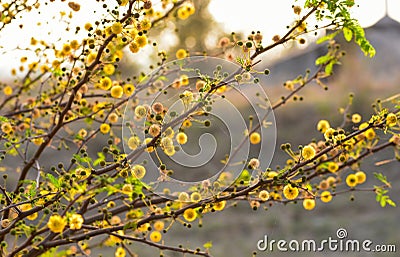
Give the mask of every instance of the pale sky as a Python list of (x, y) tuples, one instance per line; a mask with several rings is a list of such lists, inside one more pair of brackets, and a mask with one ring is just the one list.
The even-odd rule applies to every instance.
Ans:
[[(73, 25), (71, 23), (71, 32), (67, 33), (56, 25), (60, 23), (59, 10), (71, 10), (67, 7), (68, 1), (62, 2), (56, 1), (46, 6), (42, 0), (41, 11), (40, 17), (34, 12), (28, 14), (22, 22), (24, 25), (24, 31), (15, 27), (21, 23), (15, 23), (15, 26), (9, 26), (0, 33), (0, 76), (7, 76), (10, 74), (11, 66), (18, 66), (19, 57), (28, 53), (27, 51), (21, 50), (9, 52), (10, 48), (15, 48), (17, 41), (21, 48), (28, 47), (31, 37), (54, 42), (59, 40), (60, 44), (69, 38), (74, 38), (73, 33), (76, 25), (81, 25), (94, 19), (89, 2), (94, 2), (94, 0), (73, 0), (81, 4), (81, 11), (74, 13)], [(222, 24), (228, 33), (232, 31), (248, 34), (253, 30), (260, 30), (266, 39), (270, 39), (275, 34), (283, 34), (287, 25), (291, 24), (295, 17), (290, 6), (294, 3), (301, 6), (305, 0), (300, 0), (295, 3), (293, 0), (212, 0), (210, 4), (210, 11), (218, 22)], [(359, 7), (352, 8), (355, 18), (359, 19), (362, 26), (367, 27), (372, 25), (385, 15), (385, 0), (355, 0)], [(391, 18), (400, 21), (400, 0), (388, 0), (388, 13)], [(160, 0), (153, 0), (153, 6), (159, 5)], [(42, 25), (40, 31), (36, 25), (39, 21)], [(108, 3), (116, 4), (116, 1), (105, 1)], [(46, 33), (51, 30), (50, 36)], [(52, 19), (53, 15), (57, 19)], [(100, 12), (95, 15), (101, 15)]]
[[(217, 21), (225, 24), (226, 30), (231, 30), (247, 32), (253, 26), (259, 26), (259, 30), (274, 31), (272, 34), (282, 31), (294, 17), (291, 7), (292, 4), (303, 6), (304, 0), (298, 0), (296, 3), (292, 0), (249, 0), (245, 1), (241, 0), (212, 0), (210, 4), (210, 10)], [(363, 27), (368, 27), (374, 24), (385, 15), (385, 10), (386, 0), (354, 0), (359, 7), (354, 6), (352, 9), (353, 16), (358, 19)], [(388, 4), (388, 13), (390, 17), (400, 22), (400, 0), (387, 0)], [(229, 1), (229, 7), (226, 6), (227, 1)]]

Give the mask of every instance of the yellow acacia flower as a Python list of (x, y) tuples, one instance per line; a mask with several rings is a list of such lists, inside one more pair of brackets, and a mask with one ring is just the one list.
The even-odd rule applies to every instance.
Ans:
[(165, 148), (169, 147), (173, 147), (173, 142), (171, 138), (167, 137), (163, 137), (161, 140), (161, 147)]
[(106, 75), (110, 75), (114, 74), (115, 70), (115, 68), (113, 64), (106, 64), (105, 66), (104, 64), (103, 71)]
[(140, 105), (139, 105), (135, 108), (134, 113), (135, 111), (135, 116), (139, 119), (144, 118), (142, 117), (146, 116), (147, 112), (147, 110), (144, 106)]
[(123, 88), (124, 94), (127, 96), (131, 96), (135, 90), (135, 86), (132, 84), (125, 84)]
[(304, 209), (309, 210), (311, 210), (315, 208), (315, 204), (316, 204), (314, 199), (311, 199), (307, 198), (309, 199), (304, 199), (303, 201), (303, 205)]
[(185, 75), (181, 75), (180, 78), (181, 86), (185, 86), (189, 84), (189, 78), (188, 76), (184, 74)]
[(195, 210), (191, 208), (189, 208), (184, 211), (183, 216), (188, 222), (191, 222), (195, 220), (197, 216), (197, 214)]
[(178, 196), (178, 200), (181, 202), (185, 202), (189, 201), (189, 197), (190, 198), (188, 194), (189, 193), (184, 192), (180, 192)]
[(266, 201), (268, 200), (270, 196), (268, 191), (264, 190), (263, 190), (259, 192), (258, 197), (259, 197), (261, 201)]
[(13, 128), (9, 122), (4, 122), (1, 126), (1, 128), (2, 132), (7, 134), (13, 131)]
[(160, 125), (156, 124), (152, 124), (149, 128), (148, 130), (148, 134), (154, 137), (158, 136), (160, 134), (161, 130), (161, 129)]
[[(32, 205), (30, 204), (24, 204), (20, 206), (21, 211), (24, 212), (32, 209)], [(36, 212), (28, 216), (27, 217), (28, 220), (34, 220), (38, 217), (38, 213)]]
[(137, 136), (133, 136), (129, 138), (128, 141), (128, 146), (131, 150), (135, 150), (140, 144), (141, 142), (140, 143), (140, 138)]
[(193, 94), (191, 91), (185, 90), (181, 95), (181, 99), (186, 106), (190, 104), (193, 100), (194, 99)]
[(137, 36), (135, 39), (135, 41), (140, 48), (141, 48), (147, 45), (148, 41), (147, 36), (145, 35), (139, 35), (141, 36)]
[(78, 41), (76, 40), (72, 40), (70, 43), (70, 45), (73, 50), (77, 50), (79, 47), (80, 46)]
[(169, 156), (173, 156), (176, 152), (175, 147), (173, 146), (167, 146), (166, 148), (165, 146), (163, 150), (165, 154)]
[(82, 180), (88, 178), (90, 176), (91, 172), (90, 168), (78, 167), (75, 171), (76, 176), (80, 179)]
[(292, 187), (291, 184), (287, 184), (283, 189), (283, 193), (286, 199), (287, 198), (288, 200), (292, 200), (296, 198), (297, 198), (297, 197), (299, 193), (299, 191), (297, 187)]
[(321, 133), (325, 133), (327, 129), (331, 128), (330, 127), (330, 125), (328, 121), (326, 120), (320, 120), (317, 125), (317, 130), (321, 132)]
[(333, 173), (337, 171), (339, 169), (339, 165), (335, 162), (329, 162), (327, 167), (328, 171), (332, 172)]
[(179, 8), (177, 12), (177, 15), (179, 19), (183, 20), (187, 19), (190, 15), (184, 8)]
[(132, 53), (136, 53), (139, 52), (140, 48), (139, 44), (136, 42), (131, 42), (129, 45), (129, 49)]
[(121, 23), (119, 22), (115, 22), (111, 27), (111, 29), (112, 33), (117, 34), (121, 33), (123, 28)]
[(357, 179), (357, 184), (361, 184), (365, 182), (366, 180), (366, 175), (363, 171), (359, 171), (355, 173), (355, 175)]
[(49, 65), (48, 67), (45, 63), (44, 65), (41, 65), (39, 69), (40, 73), (45, 73), (49, 71), (50, 70)]
[(60, 215), (56, 214), (50, 217), (48, 222), (47, 225), (50, 230), (51, 231), (55, 233), (61, 233), (64, 229), (67, 224), (65, 217), (61, 217)]
[(85, 23), (84, 28), (84, 29), (88, 31), (92, 29), (93, 29), (93, 27), (91, 23)]
[(114, 85), (111, 89), (111, 96), (114, 98), (121, 98), (123, 95), (123, 88), (119, 85)]
[(388, 127), (392, 127), (396, 125), (397, 123), (397, 116), (395, 114), (391, 113), (389, 113), (386, 118), (386, 123)]
[(371, 141), (372, 140), (376, 137), (376, 133), (375, 133), (374, 129), (371, 128), (369, 129), (368, 130), (364, 132), (366, 138)]
[(355, 187), (357, 184), (358, 179), (357, 178), (355, 174), (349, 174), (346, 178), (346, 184), (350, 187)]
[(316, 152), (315, 150), (312, 146), (308, 145), (306, 146), (302, 149), (302, 157), (306, 160), (310, 160), (315, 157)]
[(157, 242), (161, 241), (162, 237), (161, 233), (158, 231), (154, 231), (152, 232), (151, 232), (150, 236), (150, 240), (153, 242), (157, 243)]
[(187, 57), (187, 51), (184, 49), (180, 49), (178, 50), (177, 50), (176, 54), (176, 58), (179, 59), (183, 59)]
[(195, 10), (194, 6), (190, 4), (186, 4), (178, 9), (177, 14), (178, 18), (182, 20), (185, 20), (191, 15), (195, 12)]
[[(96, 52), (92, 52), (88, 54), (86, 58), (87, 65), (91, 65), (95, 60), (97, 56), (97, 53)], [(53, 63), (53, 67), (57, 67), (54, 65)]]
[(330, 185), (331, 186), (335, 184), (336, 182), (336, 178), (335, 178), (331, 176), (326, 179), (326, 180), (329, 186)]
[(64, 44), (62, 48), (61, 52), (63, 55), (67, 55), (71, 53), (72, 48), (71, 48), (70, 44)]
[(35, 145), (39, 146), (40, 145), (44, 142), (44, 138), (40, 136), (41, 137), (36, 137), (32, 139), (32, 141)]
[(272, 179), (277, 176), (278, 176), (278, 173), (275, 171), (271, 171), (267, 172), (267, 177)]
[(335, 131), (336, 130), (332, 128), (328, 128), (324, 133), (324, 137), (326, 141), (328, 141), (332, 139), (333, 137), (333, 135)]
[(122, 193), (129, 195), (130, 194), (133, 192), (133, 186), (130, 184), (124, 184), (122, 188)]
[(9, 219), (4, 219), (2, 220), (1, 221), (1, 227), (3, 228), (7, 228), (11, 223)]
[(361, 122), (362, 117), (361, 116), (360, 114), (356, 113), (352, 115), (352, 121), (353, 123), (357, 123)]
[(192, 122), (188, 119), (187, 119), (183, 121), (182, 126), (186, 128), (190, 128), (192, 126)]
[(124, 257), (126, 256), (126, 252), (124, 248), (122, 247), (118, 247), (115, 252), (115, 257)]
[(85, 138), (87, 135), (87, 131), (86, 130), (82, 128), (82, 130), (81, 128), (78, 132), (78, 134), (81, 138)]
[(225, 200), (221, 201), (220, 201), (216, 203), (213, 205), (213, 209), (217, 211), (221, 211), (225, 208), (226, 202)]
[[(367, 130), (363, 133), (365, 137), (369, 140), (371, 140), (375, 138), (376, 134), (373, 128), (371, 128)], [(363, 123), (359, 126), (359, 130), (362, 130), (368, 127), (369, 125), (369, 124), (365, 122)]]
[(111, 113), (108, 118), (108, 119), (110, 123), (114, 123), (118, 122), (118, 115), (115, 113)]
[(145, 18), (146, 19), (144, 19), (140, 22), (140, 26), (141, 30), (149, 30), (151, 28), (152, 24), (150, 20)]
[(170, 127), (168, 127), (165, 131), (164, 133), (166, 137), (168, 137), (172, 139), (173, 138), (174, 138), (175, 133), (173, 129)]
[(193, 192), (190, 196), (190, 200), (193, 202), (199, 202), (202, 198), (201, 194), (197, 192)]
[(186, 144), (187, 142), (187, 136), (184, 132), (180, 132), (176, 135), (176, 139), (178, 143), (182, 145), (182, 144)]
[(100, 79), (99, 87), (104, 90), (109, 90), (111, 88), (112, 84), (112, 80), (108, 77), (103, 77), (105, 78)]
[(145, 223), (141, 225), (136, 229), (141, 232), (145, 232), (149, 231), (150, 226), (151, 227), (149, 223)]
[(320, 196), (321, 201), (326, 203), (331, 201), (332, 200), (332, 196), (330, 192), (328, 191), (323, 191)]
[(157, 231), (162, 231), (164, 228), (164, 222), (162, 221), (156, 221), (153, 226), (155, 227), (153, 228)]
[(146, 168), (141, 165), (135, 165), (133, 166), (131, 171), (133, 176), (138, 179), (142, 179), (145, 176), (146, 172)]
[(4, 87), (3, 91), (4, 95), (8, 96), (12, 94), (13, 92), (13, 90), (11, 86), (7, 86), (5, 87)]
[(193, 4), (189, 3), (187, 3), (184, 7), (189, 14), (189, 15), (193, 15), (195, 11), (195, 6), (194, 8)]
[(105, 134), (109, 133), (110, 129), (110, 125), (105, 123), (104, 123), (100, 125), (100, 132), (104, 134)]
[(81, 228), (83, 224), (84, 220), (82, 216), (83, 215), (77, 214), (72, 214), (71, 218), (70, 219), (70, 229), (74, 230), (78, 230), (81, 229)]
[(252, 134), (251, 132), (249, 139), (250, 139), (250, 143), (253, 144), (259, 144), (261, 140), (261, 137), (259, 133), (257, 132), (253, 132)]
[[(106, 241), (106, 245), (109, 246), (116, 245), (114, 244), (118, 243), (122, 242), (122, 239), (120, 237), (112, 235), (110, 235), (108, 239)], [(119, 235), (123, 236), (124, 235), (124, 231), (120, 230), (119, 230), (114, 233), (117, 233)], [(104, 226), (107, 227), (110, 225), (105, 221), (104, 222)]]

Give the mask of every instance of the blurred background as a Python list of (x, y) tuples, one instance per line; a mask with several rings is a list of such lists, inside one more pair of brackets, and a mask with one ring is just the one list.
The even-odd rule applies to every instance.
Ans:
[[(165, 243), (180, 244), (186, 246), (197, 247), (211, 240), (213, 244), (211, 251), (215, 256), (251, 256), (255, 250), (258, 256), (397, 256), (400, 244), (399, 208), (388, 207), (383, 208), (376, 202), (374, 193), (356, 193), (336, 196), (329, 205), (318, 201), (315, 209), (311, 211), (304, 210), (301, 204), (290, 204), (286, 206), (276, 204), (266, 210), (253, 211), (248, 203), (243, 202), (220, 213), (205, 216), (201, 229), (195, 226), (190, 229), (177, 226), (170, 231)], [(359, 48), (353, 42), (347, 43), (341, 35), (337, 39), (347, 54), (342, 60), (342, 65), (336, 68), (333, 77), (326, 82), (330, 90), (326, 91), (317, 85), (311, 85), (299, 94), (304, 97), (304, 101), (289, 103), (275, 112), (277, 131), (277, 149), (273, 159), (272, 167), (283, 164), (289, 156), (279, 150), (280, 144), (289, 142), (293, 145), (306, 144), (312, 139), (321, 139), (321, 135), (316, 129), (317, 122), (321, 119), (329, 120), (332, 126), (339, 126), (344, 120), (338, 109), (347, 105), (349, 93), (354, 93), (355, 98), (349, 113), (359, 113), (366, 119), (372, 112), (371, 104), (378, 98), (384, 99), (400, 92), (400, 50), (395, 42), (400, 42), (400, 19), (398, 1), (356, 1), (359, 7), (355, 6), (353, 12), (365, 28), (366, 35), (376, 49), (376, 56), (372, 59), (365, 57)], [(291, 10), (292, 1), (230, 1), (228, 6), (225, 1), (202, 1), (195, 1), (197, 10), (196, 15), (186, 21), (177, 24), (177, 44), (174, 49), (186, 48), (191, 52), (201, 52), (208, 49), (213, 49), (222, 35), (230, 35), (232, 31), (245, 37), (253, 31), (260, 30), (264, 36), (263, 42), (270, 42), (274, 34), (283, 34), (285, 27), (293, 22), (294, 17)], [(313, 38), (306, 38), (309, 43), (306, 47), (295, 44), (286, 45), (262, 57), (262, 61), (257, 67), (260, 71), (267, 67), (271, 72), (268, 77), (260, 76), (261, 83), (272, 103), (278, 100), (285, 92), (283, 84), (286, 80), (295, 78), (307, 69), (316, 70), (315, 59), (326, 53), (326, 44), (316, 45)], [(371, 240), (377, 244), (397, 244), (397, 253), (321, 252), (261, 252), (257, 250), (257, 241), (268, 235), (269, 239), (299, 240), (310, 239), (320, 241), (329, 237), (336, 238), (336, 230), (344, 227), (348, 233), (348, 239)], [(372, 176), (373, 172), (381, 172), (389, 178), (393, 186), (389, 195), (395, 202), (400, 203), (400, 169), (398, 161), (377, 167), (376, 162), (394, 158), (393, 150), (387, 150), (365, 160), (361, 167), (368, 175), (366, 187), (370, 187), (379, 182)], [(138, 245), (137, 251), (156, 256), (157, 250), (143, 249)], [(169, 252), (170, 256), (181, 256)]]
[[(369, 192), (363, 193), (353, 193), (354, 201), (350, 201), (351, 194), (339, 195), (329, 204), (324, 204), (318, 201), (315, 209), (311, 211), (304, 210), (301, 204), (290, 204), (286, 206), (276, 204), (265, 210), (252, 211), (248, 203), (238, 203), (237, 207), (229, 207), (224, 211), (205, 216), (201, 229), (196, 224), (190, 229), (177, 224), (166, 234), (166, 244), (197, 248), (210, 240), (214, 244), (210, 252), (215, 256), (251, 256), (255, 250), (258, 256), (398, 256), (398, 253), (305, 252), (301, 253), (285, 252), (257, 252), (257, 241), (264, 238), (292, 240), (313, 239), (317, 241), (336, 236), (336, 229), (347, 228), (349, 239), (370, 240), (377, 244), (395, 244), (400, 252), (400, 217), (398, 208), (389, 207), (383, 208), (375, 201), (375, 195)], [(355, 13), (365, 27), (366, 35), (376, 49), (376, 56), (372, 59), (365, 57), (354, 43), (347, 43), (340, 35), (338, 39), (347, 54), (342, 60), (342, 66), (336, 67), (334, 76), (326, 82), (329, 88), (328, 92), (316, 85), (310, 85), (301, 94), (305, 100), (300, 102), (291, 102), (275, 112), (277, 132), (277, 150), (273, 159), (272, 167), (283, 164), (288, 157), (278, 149), (280, 144), (289, 142), (293, 145), (306, 144), (313, 138), (320, 139), (321, 135), (316, 129), (317, 122), (321, 119), (328, 119), (333, 127), (342, 124), (342, 116), (337, 109), (346, 106), (350, 91), (356, 96), (350, 113), (360, 113), (366, 119), (372, 112), (371, 104), (376, 98), (384, 99), (400, 92), (400, 49), (397, 44), (400, 40), (400, 28), (399, 1), (371, 1), (356, 1), (361, 7), (354, 7)], [(214, 49), (222, 36), (229, 36), (233, 30), (244, 39), (253, 30), (262, 32), (266, 43), (270, 42), (274, 34), (283, 34), (287, 25), (291, 24), (295, 18), (291, 8), (293, 1), (249, 0), (250, 1), (194, 0), (197, 12), (187, 20), (172, 24), (167, 24), (153, 31), (155, 37), (159, 37), (159, 48), (166, 48), (173, 52), (180, 48), (188, 49), (192, 56)], [(260, 82), (272, 103), (276, 101), (286, 92), (282, 85), (286, 80), (293, 79), (308, 69), (315, 70), (314, 60), (326, 52), (326, 45), (317, 45), (311, 43), (306, 45), (289, 44), (262, 57), (262, 62), (256, 67), (260, 70), (267, 68), (271, 71), (269, 77), (260, 77)], [(398, 162), (393, 162), (377, 167), (376, 162), (393, 158), (393, 152), (389, 149), (373, 156), (363, 162), (361, 169), (367, 173), (367, 182), (364, 186), (369, 187), (379, 182), (373, 177), (372, 172), (381, 172), (388, 177), (393, 186), (389, 194), (396, 203), (400, 204), (400, 172)], [(120, 69), (134, 75), (144, 72), (152, 60), (139, 57), (121, 64)], [(18, 53), (13, 52), (13, 59), (3, 53), (0, 62), (0, 77), (7, 77), (10, 69), (10, 60), (19, 60)], [(159, 256), (159, 251), (139, 244), (133, 244), (133, 250), (141, 256)], [(180, 254), (166, 252), (164, 256), (183, 256)], [(9, 31), (13, 40), (21, 36)], [(63, 161), (62, 156), (56, 156), (57, 161)], [(11, 40), (3, 35), (0, 40)], [(307, 42), (312, 42), (314, 38), (307, 38)], [(142, 56), (147, 56), (149, 52), (144, 51)]]

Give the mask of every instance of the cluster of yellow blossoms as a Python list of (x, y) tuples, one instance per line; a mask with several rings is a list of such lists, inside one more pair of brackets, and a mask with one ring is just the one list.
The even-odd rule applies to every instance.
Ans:
[(72, 230), (77, 230), (81, 229), (84, 221), (83, 217), (79, 214), (72, 214), (68, 219), (57, 214), (53, 214), (55, 215), (50, 216), (47, 226), (53, 233), (62, 233), (69, 222), (69, 228)]

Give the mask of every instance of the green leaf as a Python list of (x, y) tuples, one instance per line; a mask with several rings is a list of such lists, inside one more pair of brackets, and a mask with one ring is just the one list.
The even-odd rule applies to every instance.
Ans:
[(315, 65), (319, 66), (317, 65), (322, 65), (327, 63), (332, 60), (333, 57), (329, 55), (323, 55), (325, 56), (321, 56), (316, 59), (315, 64)]
[(336, 31), (336, 32), (331, 33), (324, 36), (320, 38), (315, 42), (318, 44), (320, 44), (326, 41), (327, 41), (331, 40), (337, 36), (340, 31)]
[(379, 202), (380, 202), (382, 195), (381, 194), (377, 194), (376, 197), (376, 201)]
[(353, 32), (351, 31), (352, 30), (346, 27), (343, 28), (343, 33), (344, 37), (348, 42), (352, 40), (353, 34)]
[(105, 160), (105, 154), (104, 156), (103, 152), (98, 152), (97, 154), (99, 158), (94, 161), (93, 164), (95, 166), (99, 165), (101, 161)]
[(386, 203), (394, 207), (396, 207), (396, 203), (390, 199), (388, 198), (386, 201)]
[(386, 201), (383, 197), (380, 201), (380, 203), (381, 207), (385, 207), (386, 205)]
[(91, 163), (92, 159), (88, 156), (87, 157), (83, 157), (78, 154), (73, 154), (73, 156), (78, 162), (82, 164), (83, 163)]
[(387, 177), (380, 173), (376, 173), (375, 171), (374, 175), (377, 179), (386, 185), (390, 187), (390, 183), (387, 181)]
[(213, 244), (212, 246), (212, 241), (210, 241), (206, 242), (203, 246), (205, 249), (209, 249), (212, 248)]
[(86, 118), (85, 119), (85, 124), (86, 122), (89, 126), (90, 125), (93, 123), (93, 119), (89, 117), (88, 117)]
[(136, 230), (137, 226), (137, 223), (135, 222), (128, 222), (127, 224), (126, 222), (126, 226), (125, 224), (123, 228), (124, 231), (129, 229)]
[(168, 78), (165, 76), (160, 76), (156, 78), (158, 79), (156, 80), (167, 81), (168, 81)]
[(333, 60), (327, 64), (325, 68), (325, 72), (327, 75), (331, 75), (333, 70), (333, 66), (336, 62)]
[(37, 182), (33, 181), (30, 188), (28, 193), (31, 198), (34, 198), (36, 195), (37, 191), (36, 187), (36, 183)]
[(47, 178), (50, 182), (52, 184), (58, 189), (62, 188), (61, 187), (59, 182), (53, 175), (48, 173), (46, 176)]
[(370, 42), (366, 39), (364, 29), (355, 21), (354, 20), (351, 24), (355, 39), (355, 42), (358, 44), (365, 55), (370, 55), (368, 56), (372, 57), (376, 54), (376, 50), (375, 49)]
[(344, 3), (349, 7), (351, 7), (355, 5), (355, 1), (353, 0), (348, 0)]
[(6, 117), (0, 115), (0, 122), (7, 122), (9, 119)]

